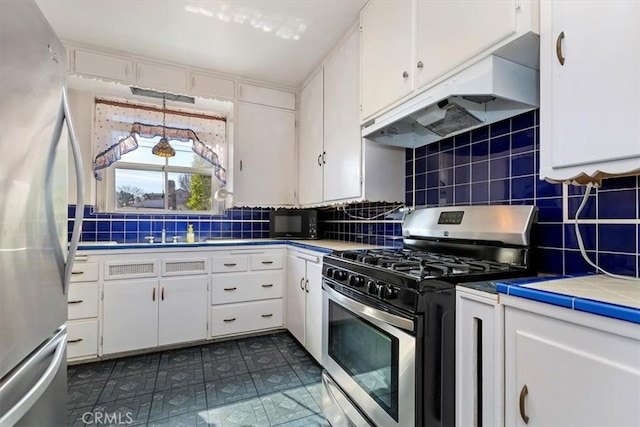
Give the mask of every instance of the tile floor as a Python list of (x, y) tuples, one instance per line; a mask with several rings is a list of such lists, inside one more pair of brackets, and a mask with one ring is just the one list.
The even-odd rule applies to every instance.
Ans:
[(68, 367), (68, 418), (70, 426), (93, 425), (202, 426), (230, 427), (241, 426), (329, 426), (321, 412), (321, 368), (287, 331), (271, 334), (106, 361)]

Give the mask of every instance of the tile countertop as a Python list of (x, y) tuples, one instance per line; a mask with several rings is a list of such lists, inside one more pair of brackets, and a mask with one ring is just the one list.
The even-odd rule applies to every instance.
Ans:
[(632, 280), (616, 279), (603, 275), (586, 275), (575, 277), (538, 277), (496, 282), (496, 288), (499, 293), (530, 299), (567, 308), (640, 324), (640, 280)]
[(81, 242), (78, 249), (83, 251), (137, 249), (156, 249), (179, 248), (205, 248), (235, 246), (256, 245), (288, 245), (300, 248), (327, 253), (330, 253), (335, 250), (359, 250), (380, 248), (383, 246), (378, 246), (353, 242), (324, 239), (316, 240), (286, 240), (264, 239), (221, 239), (216, 241), (189, 243), (158, 243), (150, 244), (146, 243), (124, 244), (119, 244), (115, 242)]

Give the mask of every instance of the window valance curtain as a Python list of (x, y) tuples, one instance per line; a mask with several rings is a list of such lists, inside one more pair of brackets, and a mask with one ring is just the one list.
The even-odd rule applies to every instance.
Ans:
[(163, 135), (163, 130), (169, 140), (177, 140), (185, 142), (192, 141), (192, 151), (211, 164), (214, 169), (213, 175), (224, 185), (226, 181), (225, 170), (220, 161), (219, 157), (212, 147), (225, 147), (226, 121), (224, 117), (166, 109), (166, 126), (163, 128), (163, 114), (162, 109), (155, 106), (144, 105), (105, 99), (96, 99), (95, 136), (94, 141), (97, 154), (93, 164), (95, 178), (101, 180), (100, 170), (105, 168), (120, 160), (123, 155), (138, 148), (137, 136), (149, 138)]

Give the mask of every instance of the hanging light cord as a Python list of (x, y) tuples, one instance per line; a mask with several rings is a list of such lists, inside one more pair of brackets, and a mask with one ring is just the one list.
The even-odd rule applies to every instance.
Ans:
[(163, 97), (163, 138), (167, 139), (166, 138), (166, 99), (167, 98)]
[(591, 260), (588, 256), (586, 252), (580, 231), (579, 224), (579, 216), (587, 202), (589, 196), (593, 187), (593, 184), (589, 183), (585, 192), (583, 199), (576, 212), (574, 225), (578, 245), (581, 253), (586, 262), (597, 270), (610, 277), (619, 279), (628, 280), (640, 283), (640, 280), (629, 276), (620, 275), (609, 272), (600, 267)]

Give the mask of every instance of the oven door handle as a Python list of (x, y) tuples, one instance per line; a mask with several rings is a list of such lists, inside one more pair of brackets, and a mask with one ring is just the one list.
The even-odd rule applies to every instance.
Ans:
[(328, 294), (330, 298), (338, 302), (343, 306), (358, 314), (364, 318), (367, 319), (386, 323), (401, 329), (412, 332), (415, 330), (414, 321), (403, 317), (384, 312), (361, 303), (341, 294), (328, 286), (324, 286), (323, 289)]

